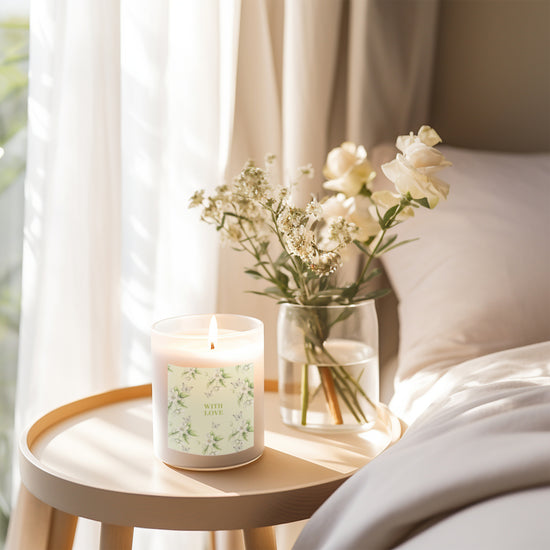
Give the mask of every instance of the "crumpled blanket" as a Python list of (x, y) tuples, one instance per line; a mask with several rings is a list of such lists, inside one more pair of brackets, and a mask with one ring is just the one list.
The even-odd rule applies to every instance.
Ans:
[(465, 362), (440, 372), (420, 372), (397, 388), (390, 407), (411, 424), (403, 438), (345, 482), (310, 519), (294, 546), (294, 550), (376, 550), (396, 548), (403, 550), (481, 549), (486, 550), (534, 550), (550, 548), (550, 437), (550, 341), (496, 353)]

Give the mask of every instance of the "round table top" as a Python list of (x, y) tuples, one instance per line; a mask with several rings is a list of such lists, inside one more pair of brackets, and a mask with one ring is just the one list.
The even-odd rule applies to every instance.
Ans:
[(265, 452), (256, 462), (234, 469), (211, 472), (186, 471), (167, 466), (153, 455), (151, 385), (144, 385), (106, 392), (61, 407), (44, 416), (27, 430), (20, 446), (22, 480), (27, 489), (43, 502), (70, 514), (112, 524), (152, 528), (190, 530), (224, 530), (249, 528), (286, 523), (308, 518), (340, 484), (401, 436), (402, 426), (386, 407), (381, 406), (376, 426), (368, 432), (314, 434), (286, 426), (280, 421), (277, 394), (267, 392), (265, 398)]

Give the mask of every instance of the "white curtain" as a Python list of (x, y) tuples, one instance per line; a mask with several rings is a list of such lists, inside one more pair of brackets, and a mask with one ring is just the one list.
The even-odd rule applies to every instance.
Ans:
[[(54, 406), (112, 387), (149, 381), (149, 327), (156, 318), (196, 312), (229, 311), (260, 317), (266, 324), (266, 377), (276, 378), (275, 331), (276, 306), (244, 292), (255, 287), (241, 272), (246, 260), (229, 250), (218, 250), (216, 231), (198, 221), (196, 211), (187, 211), (188, 197), (198, 188), (210, 189), (237, 172), (248, 157), (261, 161), (267, 152), (278, 155), (280, 177), (290, 179), (298, 166), (312, 162), (319, 174), (296, 198), (300, 201), (320, 191), (320, 171), (328, 149), (349, 138), (369, 146), (426, 123), (437, 14), (437, 1), (286, 0), (32, 0), (28, 164), (25, 223), (23, 299), (17, 401), (17, 431)], [(134, 548), (167, 548), (189, 534), (137, 533)], [(76, 540), (80, 549), (92, 540), (89, 534)], [(192, 547), (206, 547), (205, 537)]]

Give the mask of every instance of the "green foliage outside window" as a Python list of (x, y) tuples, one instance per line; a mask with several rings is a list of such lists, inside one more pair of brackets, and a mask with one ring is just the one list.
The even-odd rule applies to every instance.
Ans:
[(0, 548), (3, 548), (10, 512), (13, 442), (14, 403), (17, 361), (20, 308), (22, 246), (23, 224), (23, 182), (25, 173), (28, 76), (29, 25), (27, 20), (10, 19), (0, 21), (0, 147), (4, 151), (0, 161)]

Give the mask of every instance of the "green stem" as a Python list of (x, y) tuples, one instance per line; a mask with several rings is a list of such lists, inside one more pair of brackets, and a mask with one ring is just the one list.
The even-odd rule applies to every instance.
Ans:
[(271, 209), (271, 214), (273, 223), (272, 230), (276, 235), (283, 250), (287, 253), (294, 268), (294, 272), (297, 276), (297, 283), (302, 294), (304, 303), (308, 303), (310, 297), (306, 281), (304, 279), (302, 271), (299, 266), (298, 266), (294, 257), (287, 249), (284, 243), (284, 240), (279, 230), (275, 213)]
[[(344, 366), (339, 364), (338, 360), (329, 352), (323, 344), (322, 348), (324, 352), (327, 356), (334, 364), (334, 370), (337, 375), (353, 385), (358, 392), (362, 395), (373, 408), (375, 408), (375, 405), (370, 398), (369, 398), (360, 384), (353, 376), (351, 376)], [(362, 416), (367, 420), (357, 400), (354, 397), (354, 401), (356, 402)], [(346, 383), (346, 387), (350, 388), (349, 387)], [(349, 390), (351, 395), (351, 388), (350, 390)]]
[(379, 247), (382, 242), (385, 235), (388, 229), (383, 229), (381, 236), (378, 242), (373, 251), (369, 256), (367, 261), (364, 266), (362, 270), (355, 286), (356, 286), (358, 290), (362, 283), (363, 279), (368, 272), (369, 267), (373, 260)]
[[(365, 422), (369, 422), (356, 396), (349, 384), (349, 380), (347, 378), (344, 374), (345, 372), (344, 368), (340, 365), (334, 369), (335, 377), (342, 386), (341, 394), (349, 408), (352, 413), (359, 422), (361, 422), (357, 415), (358, 414), (362, 417)], [(357, 411), (357, 414), (353, 411), (353, 406), (345, 397), (345, 392), (347, 391), (355, 406)]]
[(403, 211), (406, 206), (410, 205), (410, 200), (402, 198), (398, 208), (386, 223), (382, 229), (382, 233), (372, 253), (368, 255), (368, 259), (365, 264), (356, 282), (352, 286), (354, 291), (349, 300), (352, 301), (363, 283), (363, 279), (368, 274), (369, 268), (373, 260), (376, 256), (379, 248), (383, 242), (384, 237), (387, 232), (387, 230), (393, 227), (398, 215)]
[(375, 405), (372, 401), (367, 395), (357, 380), (352, 377), (345, 369), (345, 367), (341, 366), (338, 367), (343, 370), (342, 371), (343, 375), (348, 379), (351, 384), (355, 386), (356, 390), (363, 396), (372, 407), (375, 407)]
[[(358, 423), (361, 423), (361, 419), (355, 411), (352, 405), (346, 395), (345, 390), (346, 392), (346, 387), (342, 385), (342, 381), (335, 377), (335, 383), (338, 389), (340, 396), (347, 406), (349, 410), (354, 417)], [(367, 421), (358, 403), (357, 407), (359, 410), (359, 414)]]
[(309, 366), (306, 362), (302, 367), (301, 388), (301, 424), (305, 426), (307, 423), (307, 413), (309, 402), (309, 378), (308, 374)]

